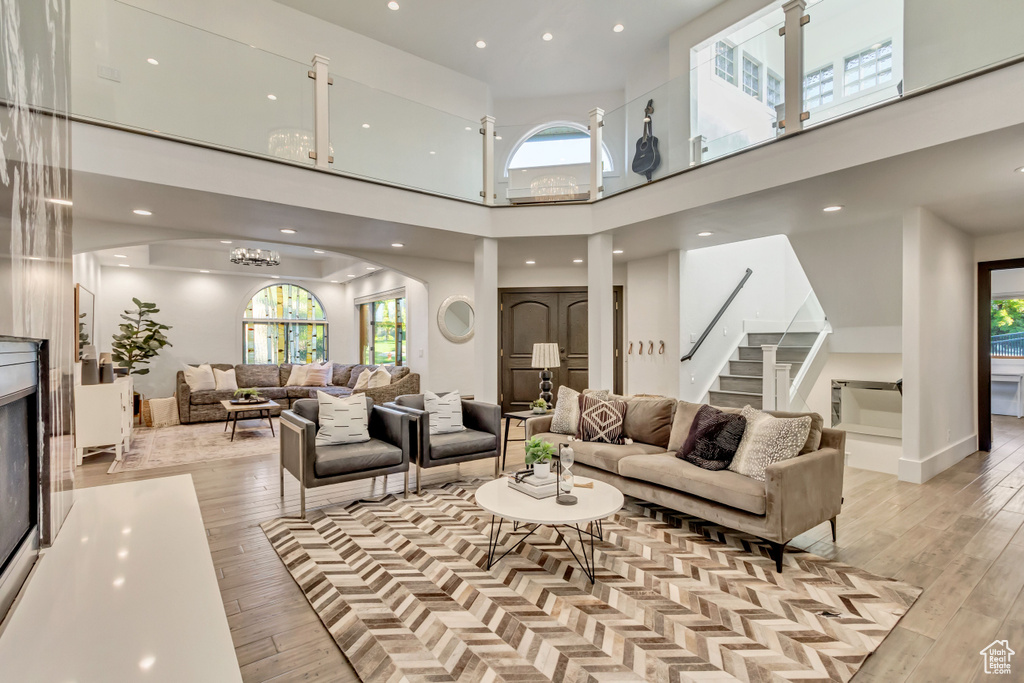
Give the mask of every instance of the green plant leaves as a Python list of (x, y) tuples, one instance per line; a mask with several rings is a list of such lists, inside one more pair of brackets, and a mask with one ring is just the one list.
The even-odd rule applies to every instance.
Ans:
[(120, 333), (112, 336), (112, 357), (120, 367), (127, 368), (130, 374), (144, 375), (150, 372), (149, 368), (138, 367), (149, 363), (151, 359), (157, 356), (162, 348), (171, 344), (163, 332), (172, 328), (152, 320), (149, 315), (160, 312), (155, 303), (144, 302), (137, 298), (132, 298), (133, 303), (137, 306), (136, 310), (125, 310), (121, 318), (127, 322), (119, 324)]

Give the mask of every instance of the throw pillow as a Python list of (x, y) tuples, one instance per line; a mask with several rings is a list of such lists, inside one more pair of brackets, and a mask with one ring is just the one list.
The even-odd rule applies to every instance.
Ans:
[(748, 422), (735, 456), (728, 469), (759, 481), (765, 481), (765, 471), (768, 466), (798, 456), (806, 441), (811, 427), (811, 417), (807, 416), (795, 418), (777, 418), (746, 405), (740, 413)]
[[(550, 428), (551, 433), (571, 435), (575, 436), (578, 430), (580, 414), (579, 403), (580, 393), (562, 384), (558, 389), (555, 407)], [(584, 394), (603, 400), (607, 399), (610, 392), (606, 390), (585, 390)]]
[(287, 386), (304, 386), (307, 373), (310, 366), (301, 364), (296, 364), (292, 366), (286, 385)]
[(684, 445), (677, 453), (678, 457), (706, 470), (721, 470), (727, 468), (732, 460), (740, 443), (746, 427), (746, 419), (741, 415), (726, 413), (704, 404), (698, 411)]
[(441, 396), (427, 390), (424, 394), (424, 406), (429, 415), (429, 431), (430, 435), (464, 431), (462, 405), (462, 400), (459, 392), (451, 392)]
[(183, 370), (186, 382), (192, 392), (216, 390), (217, 385), (212, 368), (209, 364), (205, 364), (198, 366), (190, 366), (186, 365)]
[(365, 391), (369, 386), (369, 380), (373, 373), (371, 369), (365, 367), (360, 373), (352, 388), (354, 392), (357, 391)]
[(327, 363), (321, 364), (316, 363), (306, 366), (307, 368), (302, 386), (314, 386), (316, 387), (327, 386), (331, 381), (333, 370), (333, 363)]
[(583, 441), (617, 444), (623, 443), (623, 425), (627, 409), (627, 402), (616, 400), (604, 401), (597, 398), (592, 394), (583, 394), (578, 398), (579, 404), (580, 418), (576, 437)]
[(315, 445), (320, 446), (359, 443), (369, 441), (367, 410), (367, 399), (361, 395), (355, 395), (344, 397), (337, 397), (318, 390), (317, 395), (319, 406), (318, 418), (320, 425), (315, 438)]
[(220, 391), (225, 390), (234, 391), (238, 389), (235, 370), (231, 369), (226, 371), (218, 369), (213, 369), (213, 373), (215, 378), (216, 390)]
[(368, 388), (376, 388), (390, 385), (392, 380), (392, 376), (388, 369), (384, 366), (380, 366), (371, 373), (368, 382)]
[(351, 368), (350, 377), (347, 386), (352, 389), (355, 389), (356, 385), (364, 370), (368, 368), (372, 371), (377, 366), (369, 365), (356, 365)]

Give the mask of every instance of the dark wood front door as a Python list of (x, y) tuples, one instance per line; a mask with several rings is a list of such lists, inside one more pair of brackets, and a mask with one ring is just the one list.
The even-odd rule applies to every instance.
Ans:
[[(564, 384), (579, 391), (588, 387), (588, 296), (586, 288), (547, 288), (543, 289), (501, 289), (500, 384), (501, 404), (504, 411), (528, 409), (530, 403), (539, 397), (539, 368), (532, 367), (532, 350), (535, 343), (558, 342), (560, 353), (560, 366), (552, 369), (553, 395), (557, 396), (558, 387)], [(617, 352), (621, 344), (621, 286), (615, 289), (615, 341), (616, 355), (615, 392), (621, 391), (621, 353)]]

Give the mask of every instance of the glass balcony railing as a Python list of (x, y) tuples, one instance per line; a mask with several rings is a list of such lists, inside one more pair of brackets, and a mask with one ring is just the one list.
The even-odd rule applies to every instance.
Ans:
[[(786, 60), (785, 16), (781, 8), (772, 9), (691, 49), (689, 71), (604, 114), (602, 159), (577, 158), (540, 167), (509, 165), (520, 144), (543, 127), (568, 123), (539, 121), (526, 124), (495, 123), (494, 156), (485, 159), (479, 123), (337, 75), (330, 86), (309, 77), (310, 65), (120, 2), (107, 2), (103, 13), (83, 14), (72, 23), (72, 111), (75, 118), (182, 139), (256, 156), (477, 203), (512, 204), (589, 199), (592, 165), (600, 162), (604, 198), (774, 140), (802, 128), (820, 125), (1021, 57), (1024, 52), (1023, 12), (1014, 8), (979, 15), (952, 3), (948, 16), (936, 17), (926, 3), (897, 0), (809, 0), (802, 30), (802, 68)], [(648, 176), (649, 160), (633, 168), (644, 133), (647, 105), (651, 104), (650, 131), (658, 140), (659, 163)], [(787, 115), (785, 99), (786, 72), (800, 79), (801, 102)], [(561, 130), (562, 140), (586, 137), (587, 112)], [(314, 117), (316, 92), (328, 100), (328, 116), (318, 124)], [(317, 140), (327, 140), (331, 162), (311, 159)], [(494, 188), (484, 188), (484, 166), (493, 169)], [(789, 116), (789, 130), (780, 129), (781, 120)]]

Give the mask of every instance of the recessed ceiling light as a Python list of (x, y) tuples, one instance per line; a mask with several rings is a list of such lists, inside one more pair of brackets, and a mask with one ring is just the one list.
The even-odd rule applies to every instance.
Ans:
[(280, 276), (276, 275), (271, 275), (270, 277), (273, 279), (280, 279)]
[(482, 40), (478, 40), (476, 43), (476, 47), (482, 49), (486, 47), (486, 42)]
[(549, 33), (551, 32), (547, 32), (542, 35), (542, 39), (545, 41), (551, 41), (553, 38), (553, 34)]
[(333, 284), (337, 284), (340, 282), (336, 280), (334, 280), (329, 281)]
[(619, 254), (623, 254), (623, 250), (619, 249), (620, 250), (613, 250), (613, 252), (612, 253), (617, 255)]
[(391, 0), (392, 1), (388, 2), (387, 7), (391, 10), (396, 11), (400, 9), (398, 2)]
[(293, 229), (287, 228), (283, 228), (279, 230), (281, 231), (280, 232), (284, 234), (294, 234), (297, 232)]
[(124, 559), (128, 557), (129, 553), (128, 549), (123, 549), (118, 552), (118, 556), (120, 559)]
[(436, 155), (436, 151), (430, 151), (429, 154), (432, 155)]
[(268, 94), (267, 97), (268, 100), (275, 101), (277, 100), (277, 96), (273, 94)]
[(119, 267), (128, 268), (131, 266), (128, 264), (119, 264), (118, 263)]
[(155, 662), (155, 657), (151, 656), (147, 656), (140, 661), (139, 665), (140, 669), (144, 670), (148, 670), (152, 667)]
[(472, 129), (472, 127), (470, 126), (466, 126), (465, 129), (467, 131), (471, 131)]
[(403, 243), (392, 243), (391, 246), (395, 248), (401, 248), (405, 246)]
[(617, 33), (621, 32), (625, 29), (624, 28), (623, 24), (617, 24), (613, 27), (613, 31)]
[(323, 254), (327, 253), (323, 250), (315, 249), (312, 251), (316, 254)]
[(117, 258), (122, 259), (127, 258), (127, 255), (121, 254), (114, 254), (114, 257)]
[(206, 274), (210, 273), (210, 271), (208, 270), (201, 270), (198, 272)]
[(152, 65), (159, 65), (159, 61), (152, 57), (147, 59), (147, 62)]
[(221, 240), (220, 243), (225, 244), (232, 244), (232, 241), (230, 240)]
[[(1014, 170), (1017, 172), (1024, 173), (1024, 166), (1021, 167)], [(52, 201), (54, 200), (49, 200)]]
[(844, 207), (841, 205), (833, 205), (822, 208), (824, 212), (836, 212), (842, 210)]
[(37, 261), (41, 260), (41, 257), (34, 256), (30, 256), (26, 258), (32, 261)]
[(116, 578), (115, 578), (113, 582), (112, 581), (114, 587), (120, 587), (124, 584), (125, 580), (124, 577), (118, 577)]
[(699, 238), (700, 237), (704, 237), (711, 236), (713, 233), (709, 231), (703, 231), (698, 233)]
[(131, 533), (131, 527), (125, 527), (121, 530), (123, 535), (127, 535)]
[(370, 128), (370, 124), (366, 123), (362, 123), (362, 128), (366, 129)]
[(375, 271), (376, 269), (376, 267), (375, 267), (370, 266), (366, 268), (366, 270), (371, 271)]
[(72, 206), (73, 202), (70, 200), (59, 198), (47, 198), (47, 202), (58, 205), (65, 206)]
[(536, 262), (533, 260), (528, 260), (524, 263), (526, 263), (526, 265), (535, 265)]
[(152, 212), (148, 210), (142, 209), (136, 209), (132, 211), (134, 214), (142, 216), (151, 216)]
[(354, 274), (347, 274), (347, 277), (353, 278), (356, 277)]
[(494, 137), (496, 138), (494, 139), (498, 140), (502, 140), (502, 136), (498, 135)]
[(573, 263), (580, 264), (578, 263), (583, 263), (583, 259), (573, 259)]

